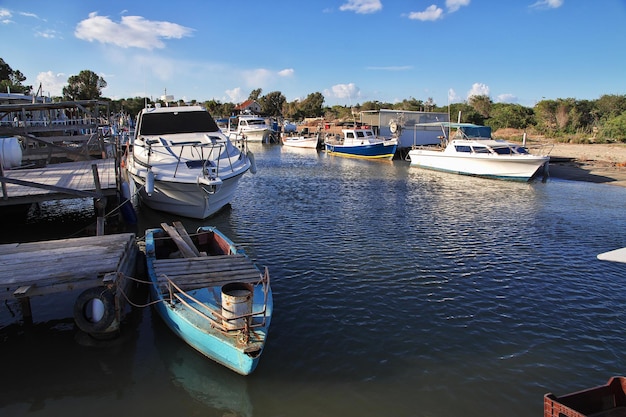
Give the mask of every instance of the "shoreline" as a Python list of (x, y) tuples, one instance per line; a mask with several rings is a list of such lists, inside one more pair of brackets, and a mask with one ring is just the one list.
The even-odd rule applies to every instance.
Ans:
[(550, 153), (549, 176), (560, 179), (607, 184), (617, 186), (626, 187), (626, 144), (578, 144), (554, 143)]

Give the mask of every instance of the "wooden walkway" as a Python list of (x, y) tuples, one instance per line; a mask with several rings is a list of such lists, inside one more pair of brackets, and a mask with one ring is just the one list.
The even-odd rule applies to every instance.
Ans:
[[(118, 234), (26, 243), (0, 244), (0, 301), (16, 298), (27, 301), (30, 297), (90, 288), (105, 285), (121, 284), (115, 280), (122, 275), (133, 276), (135, 272), (135, 266), (138, 250), (133, 233)], [(24, 311), (26, 317), (31, 311)]]
[(62, 163), (49, 165), (43, 168), (8, 170), (4, 172), (4, 177), (0, 177), (2, 188), (0, 192), (0, 206), (6, 206), (74, 198), (98, 198), (116, 195), (117, 191), (116, 159), (109, 158), (84, 161)]

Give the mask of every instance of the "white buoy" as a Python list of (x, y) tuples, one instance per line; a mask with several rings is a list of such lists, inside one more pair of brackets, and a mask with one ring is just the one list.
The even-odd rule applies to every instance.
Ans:
[(90, 318), (93, 323), (98, 323), (104, 316), (104, 304), (100, 299), (96, 298), (95, 298), (90, 301), (91, 307), (91, 318)]
[(152, 170), (148, 169), (146, 177), (146, 192), (148, 196), (151, 196), (154, 191), (154, 174)]
[(19, 167), (22, 162), (22, 149), (19, 140), (15, 137), (8, 137), (6, 138), (0, 138), (0, 157), (2, 160), (2, 164), (5, 169), (9, 169), (15, 167)]

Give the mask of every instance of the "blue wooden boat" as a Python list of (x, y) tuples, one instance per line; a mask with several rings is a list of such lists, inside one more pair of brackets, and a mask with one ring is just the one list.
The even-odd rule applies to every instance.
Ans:
[(263, 272), (232, 241), (214, 227), (204, 226), (197, 229), (196, 233), (188, 234), (180, 222), (174, 222), (173, 226), (163, 223), (160, 228), (147, 229), (145, 237), (147, 268), (150, 281), (150, 294), (156, 310), (169, 328), (189, 345), (207, 357), (242, 375), (249, 375), (257, 366), (266, 342), (272, 314), (273, 304), (269, 273), (266, 267)]
[(342, 129), (341, 135), (331, 135), (326, 137), (324, 143), (326, 152), (332, 155), (357, 158), (374, 159), (392, 159), (397, 149), (398, 143), (397, 138), (384, 138), (376, 135), (371, 128), (363, 127), (358, 128)]

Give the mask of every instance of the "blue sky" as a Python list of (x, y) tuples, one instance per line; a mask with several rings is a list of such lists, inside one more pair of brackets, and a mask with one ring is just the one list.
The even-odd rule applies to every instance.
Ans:
[(88, 69), (102, 76), (108, 84), (102, 95), (115, 99), (142, 96), (157, 98), (166, 92), (176, 99), (216, 100), (237, 103), (245, 100), (253, 89), (262, 88), (262, 95), (279, 90), (290, 102), (319, 91), (325, 96), (325, 105), (351, 105), (368, 101), (394, 102), (412, 98), (425, 101), (431, 97), (438, 106), (464, 101), (472, 94), (489, 95), (494, 102), (516, 103), (530, 107), (542, 99), (570, 98), (595, 100), (604, 94), (626, 94), (626, 0), (304, 0), (213, 1), (209, 0), (148, 1), (0, 0), (0, 57), (15, 70), (20, 70), (35, 89), (41, 84), (45, 95), (60, 95), (68, 77)]

